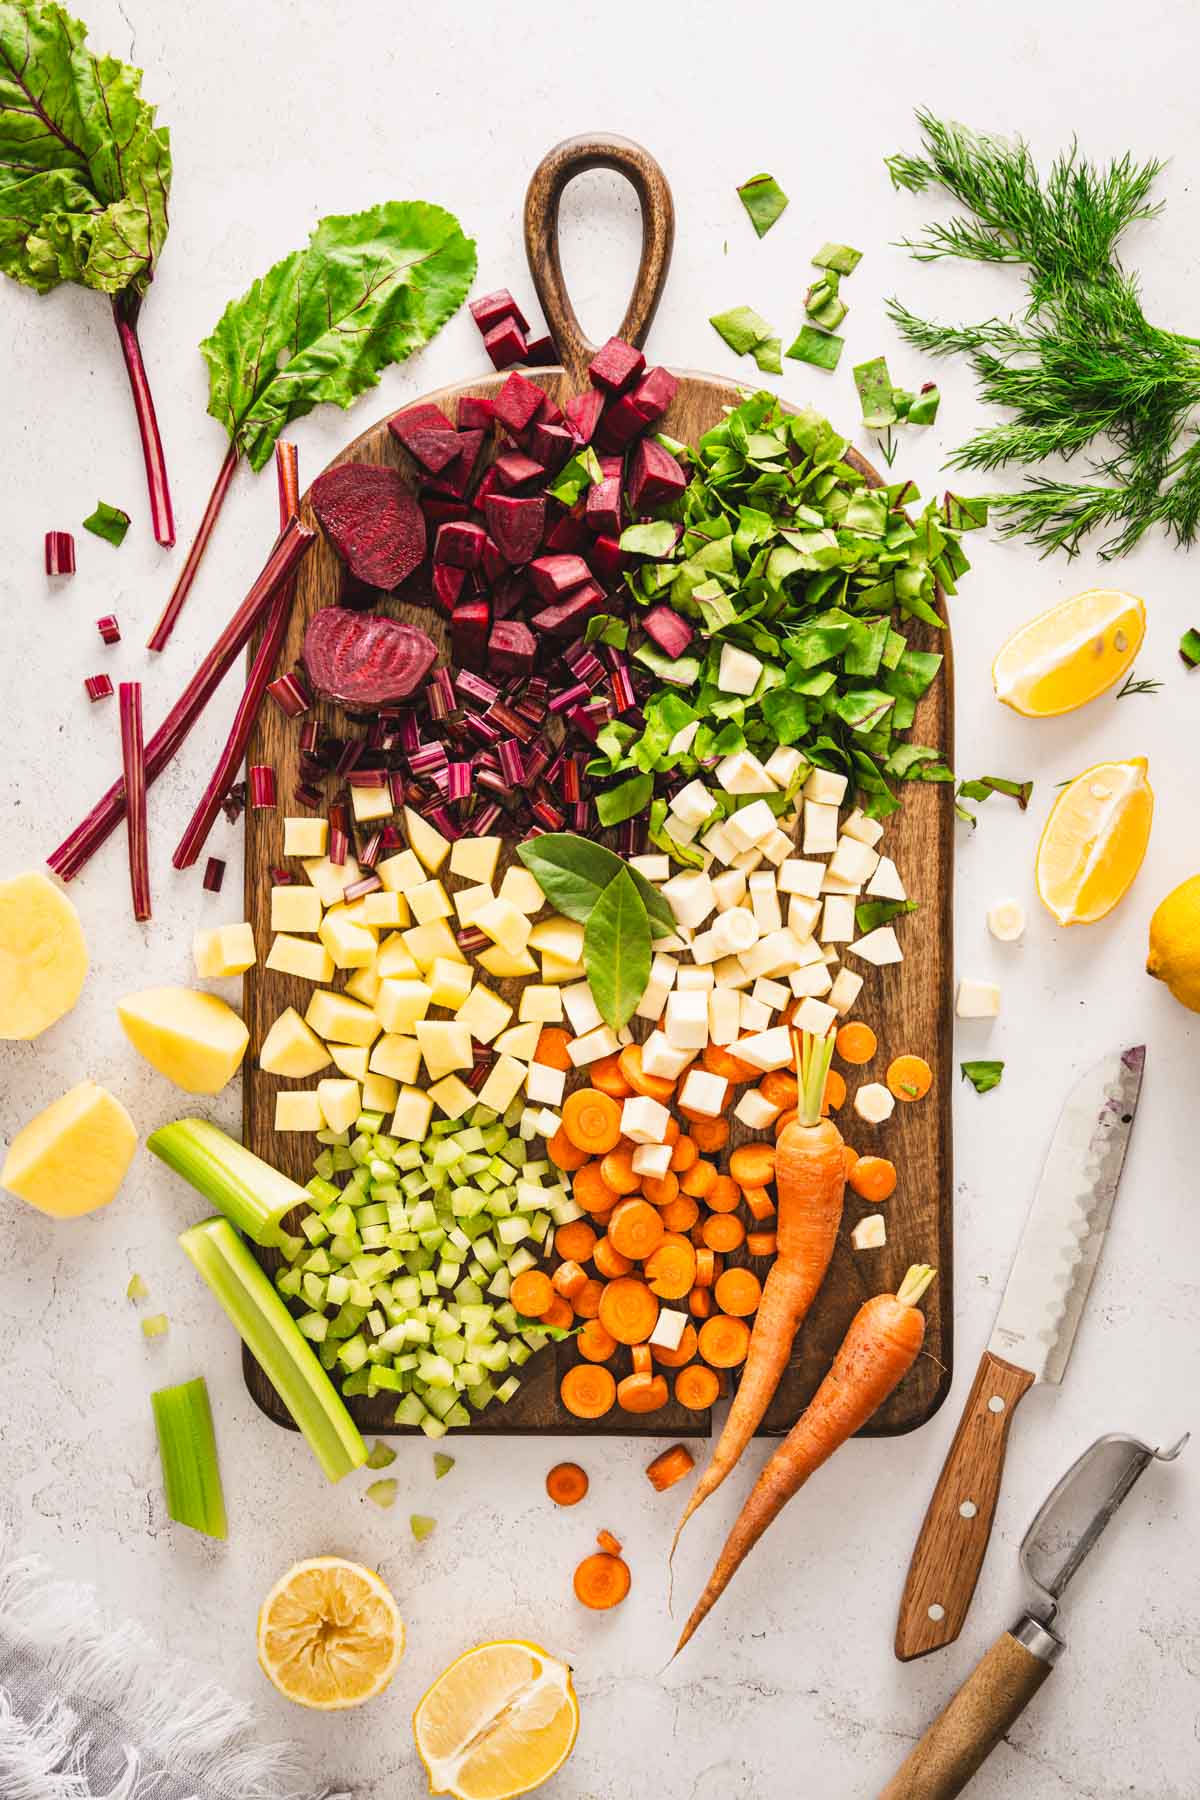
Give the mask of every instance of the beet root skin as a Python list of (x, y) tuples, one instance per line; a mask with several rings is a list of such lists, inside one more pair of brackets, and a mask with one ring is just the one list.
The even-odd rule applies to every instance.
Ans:
[(421, 507), (398, 473), (390, 468), (350, 462), (336, 466), (317, 477), (310, 490), (313, 512), (352, 576), (386, 592), (396, 587), (421, 564), (426, 554), (426, 523)]
[(338, 607), (324, 607), (313, 616), (305, 636), (303, 656), (308, 675), (319, 694), (348, 706), (383, 705), (408, 697), (421, 683), (437, 659), (436, 645), (423, 630), (383, 615), (351, 611)]

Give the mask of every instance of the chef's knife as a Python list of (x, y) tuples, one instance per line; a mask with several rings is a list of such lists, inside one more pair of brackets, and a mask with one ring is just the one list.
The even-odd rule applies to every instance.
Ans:
[(1136, 1046), (1111, 1054), (1080, 1078), (1063, 1107), (1013, 1263), (996, 1322), (928, 1508), (909, 1567), (896, 1629), (895, 1654), (908, 1661), (954, 1642), (963, 1626), (988, 1543), (998, 1496), (1013, 1409), (1036, 1380), (1057, 1384), (1062, 1380), (1108, 1228), (1141, 1089), (1146, 1047)]

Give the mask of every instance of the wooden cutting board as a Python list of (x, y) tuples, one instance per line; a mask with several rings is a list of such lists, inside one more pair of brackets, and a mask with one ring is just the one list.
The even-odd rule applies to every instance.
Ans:
[[(892, 1055), (911, 1050), (926, 1055), (937, 1073), (934, 1093), (923, 1103), (900, 1106), (885, 1128), (868, 1127), (847, 1109), (841, 1122), (856, 1150), (890, 1155), (901, 1173), (897, 1192), (885, 1206), (889, 1240), (882, 1251), (855, 1252), (849, 1230), (869, 1209), (848, 1191), (842, 1234), (823, 1287), (800, 1334), (763, 1429), (774, 1434), (790, 1428), (827, 1370), (849, 1320), (864, 1298), (896, 1287), (911, 1262), (932, 1262), (940, 1272), (925, 1301), (928, 1324), (924, 1355), (868, 1428), (870, 1435), (906, 1432), (926, 1421), (947, 1393), (951, 1377), (952, 1291), (951, 1053), (952, 947), (952, 789), (938, 784), (909, 784), (902, 809), (887, 825), (885, 841), (921, 911), (898, 922), (906, 960), (886, 970), (869, 969), (856, 1014), (873, 1024), (881, 1050), (863, 1078), (876, 1080)], [(558, 204), (569, 179), (591, 167), (613, 168), (631, 181), (641, 204), (644, 243), (635, 288), (618, 335), (642, 346), (666, 280), (675, 228), (670, 191), (659, 165), (642, 148), (619, 138), (570, 139), (549, 153), (531, 180), (524, 212), (530, 270), (550, 330), (563, 358), (562, 366), (525, 371), (561, 405), (586, 384), (585, 366), (595, 350), (583, 334), (566, 291), (558, 251)], [(566, 1344), (545, 1350), (525, 1365), (520, 1392), (506, 1408), (493, 1404), (471, 1427), (480, 1433), (686, 1436), (709, 1435), (712, 1417), (672, 1405), (650, 1416), (629, 1416), (617, 1409), (598, 1422), (577, 1421), (558, 1402), (558, 1381), (576, 1353)], [(246, 909), (262, 956), (269, 941), (270, 866), (282, 862), (282, 823), (298, 781), (298, 728), (272, 704), (261, 709), (247, 760), (276, 767), (279, 810), (246, 812)], [(314, 1146), (308, 1135), (273, 1132), (275, 1095), (282, 1083), (247, 1060), (244, 1078), (244, 1142), (301, 1183), (309, 1177)], [(682, 441), (693, 442), (742, 397), (742, 390), (715, 376), (686, 372), (662, 428)], [(302, 565), (281, 670), (300, 658), (306, 625), (319, 607), (337, 601), (342, 573), (333, 549), (321, 536)], [(918, 708), (914, 736), (954, 761), (950, 636), (917, 626), (913, 644), (945, 653), (945, 670)], [(255, 1046), (285, 1006), (305, 1012), (312, 986), (264, 968), (261, 962), (245, 976), (246, 1017)], [(334, 460), (390, 465), (415, 483), (417, 468), (387, 429), (386, 418), (370, 428)], [(494, 374), (425, 395), (454, 419), (458, 401), (466, 395), (495, 396), (506, 377)], [(246, 1354), (246, 1378), (252, 1395), (269, 1417), (286, 1426), (292, 1421), (259, 1366)], [(395, 1398), (353, 1399), (351, 1409), (364, 1432), (388, 1433)], [(430, 632), (448, 660), (447, 632), (434, 611), (393, 603), (388, 610)], [(844, 410), (848, 402), (841, 387), (826, 394), (817, 377), (818, 391), (804, 396), (821, 409)], [(334, 732), (344, 729), (336, 706), (325, 706), (320, 715)], [(494, 983), (515, 1004), (521, 983)], [(730, 1146), (753, 1136), (734, 1120)], [(853, 452), (849, 454), (875, 486), (880, 477)], [(316, 526), (307, 499), (301, 509), (305, 523)]]

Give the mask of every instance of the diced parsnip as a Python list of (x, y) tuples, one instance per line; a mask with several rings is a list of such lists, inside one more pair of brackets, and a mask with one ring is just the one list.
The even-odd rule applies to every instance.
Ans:
[(772, 780), (781, 788), (787, 789), (806, 765), (804, 756), (793, 747), (780, 745), (767, 760), (766, 769)]
[(431, 1085), (428, 1090), (429, 1097), (448, 1119), (462, 1118), (475, 1104), (475, 1094), (456, 1074), (451, 1073)]
[(854, 899), (848, 896), (828, 895), (824, 901), (820, 935), (822, 943), (849, 943), (854, 937), (856, 929)]
[(955, 1010), (959, 1018), (992, 1018), (998, 1016), (1001, 1004), (1000, 988), (996, 984), (969, 978), (961, 979), (958, 985)]
[(374, 962), (378, 946), (377, 940), (371, 931), (346, 917), (344, 908), (335, 907), (326, 911), (318, 931), (318, 937), (331, 956), (335, 967), (343, 970), (370, 967)]
[(752, 991), (752, 997), (764, 1005), (774, 1010), (779, 1010), (789, 1003), (791, 996), (787, 987), (782, 983), (765, 978), (758, 978)]
[(283, 855), (289, 857), (311, 858), (322, 859), (327, 851), (328, 823), (327, 818), (285, 817), (283, 824)]
[(821, 862), (794, 857), (790, 857), (780, 865), (777, 880), (780, 891), (786, 894), (814, 898), (819, 894), (825, 867)]
[(739, 996), (739, 1020), (741, 1032), (754, 1033), (768, 1029), (772, 1021), (772, 1010), (770, 1006), (760, 1001), (751, 994), (743, 994)]
[(513, 1013), (513, 1007), (484, 985), (477, 984), (459, 1008), (457, 1015), (458, 1022), (468, 1027), (473, 1038), (488, 1045), (508, 1025)]
[(361, 872), (358, 864), (353, 856), (348, 855), (344, 864), (334, 864), (326, 857), (304, 860), (303, 867), (310, 883), (320, 894), (323, 905), (329, 907), (343, 903), (345, 887), (354, 883), (360, 878)]
[(533, 1060), (540, 1038), (542, 1026), (540, 1021), (535, 1020), (508, 1027), (496, 1039), (493, 1047), (496, 1052), (508, 1055), (527, 1062)]
[(409, 848), (377, 863), (375, 870), (387, 891), (397, 892), (406, 897), (411, 890), (428, 879), (426, 871), (417, 856)]
[(430, 874), (436, 874), (450, 853), (451, 845), (436, 829), (410, 807), (404, 807), (403, 814), (405, 833), (410, 847)]
[(733, 908), (739, 906), (747, 891), (747, 879), (741, 871), (726, 868), (721, 874), (711, 878), (714, 901), (718, 913), (724, 913)]
[(792, 858), (796, 847), (792, 836), (777, 827), (759, 846), (765, 859), (777, 870), (786, 861)]
[(350, 1132), (362, 1110), (361, 1090), (357, 1081), (343, 1078), (328, 1078), (319, 1082), (316, 1091), (325, 1127), (334, 1132)]
[(848, 881), (843, 877), (827, 869), (823, 877), (821, 891), (822, 895), (834, 894), (856, 896), (861, 893), (862, 883)]
[(787, 1026), (776, 1026), (762, 1032), (738, 1039), (732, 1051), (738, 1058), (763, 1071), (791, 1066), (793, 1058), (791, 1034)]
[(806, 959), (799, 942), (789, 929), (783, 928), (761, 939), (747, 951), (741, 953), (740, 959), (744, 968), (752, 977), (785, 975), (793, 968), (800, 966)]
[(725, 821), (725, 832), (739, 854), (757, 849), (776, 828), (775, 816), (765, 800), (758, 799), (732, 813)]
[(876, 966), (883, 966), (903, 961), (903, 956), (894, 929), (889, 926), (881, 926), (848, 946), (849, 952)]
[(749, 1129), (759, 1131), (768, 1129), (779, 1115), (780, 1108), (771, 1102), (756, 1088), (748, 1088), (741, 1096), (734, 1110), (734, 1117)]
[(669, 801), (669, 809), (674, 819), (695, 827), (701, 826), (716, 810), (717, 802), (700, 779), (693, 779)]
[(287, 934), (279, 934), (274, 937), (265, 965), (269, 969), (314, 982), (328, 981), (332, 979), (335, 965), (328, 949), (321, 943)]
[(718, 1117), (724, 1107), (729, 1085), (726, 1078), (701, 1069), (693, 1068), (685, 1076), (679, 1098), (681, 1106), (707, 1117)]
[(855, 1094), (853, 1105), (855, 1113), (866, 1122), (879, 1125), (890, 1118), (895, 1107), (895, 1098), (883, 1083), (873, 1082), (859, 1087)]
[(726, 756), (716, 765), (715, 774), (718, 785), (728, 794), (768, 794), (776, 791), (776, 785), (767, 770), (757, 757), (746, 749)]
[(419, 1143), (426, 1137), (432, 1117), (434, 1104), (428, 1094), (413, 1086), (402, 1086), (391, 1126), (391, 1134), (400, 1139)]
[(413, 1032), (419, 1044), (428, 1074), (435, 1081), (452, 1072), (474, 1068), (470, 1032), (466, 1026), (457, 1022), (433, 1021), (419, 1017), (413, 1023)]
[(841, 1016), (845, 1016), (857, 1000), (864, 984), (863, 977), (843, 967), (837, 973), (828, 992), (828, 1001)]
[[(197, 976), (203, 979), (220, 979), (239, 975), (255, 964), (257, 957), (252, 928), (248, 922), (197, 930), (193, 938), (193, 956)], [(317, 903), (318, 917), (320, 910), (319, 896), (312, 894)], [(298, 888), (284, 891), (302, 893), (307, 891)]]
[(708, 1042), (708, 1011), (707, 996), (704, 992), (675, 989), (668, 998), (665, 1015), (665, 1031), (669, 1042), (679, 1050), (702, 1050)]
[(881, 821), (867, 817), (859, 808), (854, 808), (849, 814), (842, 824), (842, 833), (863, 843), (872, 848), (877, 846), (883, 834), (884, 827)]
[(838, 833), (838, 809), (836, 805), (826, 804), (807, 798), (804, 803), (804, 831), (803, 846), (805, 857), (829, 854), (836, 850)]
[(855, 1250), (864, 1250), (884, 1247), (887, 1240), (884, 1215), (880, 1213), (867, 1215), (859, 1220), (851, 1230), (851, 1240)]
[(441, 881), (437, 879), (429, 879), (410, 890), (405, 898), (418, 925), (430, 924), (439, 919), (448, 919), (454, 915), (454, 909)]
[(754, 978), (744, 968), (738, 956), (732, 955), (720, 959), (714, 966), (714, 976), (717, 987), (738, 991), (751, 987)]
[(827, 1003), (812, 997), (805, 997), (796, 1011), (792, 1022), (795, 1029), (801, 1031), (807, 1031), (818, 1037), (826, 1036), (835, 1023), (837, 1017), (836, 1010)]
[(666, 986), (652, 978), (648, 983), (635, 1010), (635, 1016), (656, 1023), (662, 1018), (670, 990)]
[[(697, 967), (681, 967), (677, 972), (675, 992), (709, 992), (715, 987), (715, 977), (711, 966), (699, 966)], [(699, 937), (706, 934), (698, 934), (696, 942), (699, 942)], [(693, 943), (693, 956), (697, 944)]]
[(325, 1128), (325, 1119), (317, 1092), (306, 1090), (281, 1090), (276, 1095), (274, 1121), (274, 1129), (278, 1132), (315, 1132)]
[(415, 1084), (419, 1074), (421, 1057), (419, 1044), (415, 1038), (398, 1034), (386, 1034), (379, 1038), (370, 1052), (368, 1068), (371, 1072), (391, 1078), (403, 1084)]
[(293, 1008), (288, 1008), (276, 1018), (263, 1040), (258, 1055), (259, 1066), (265, 1072), (300, 1080), (316, 1073), (329, 1065), (331, 1053)]
[(713, 856), (719, 862), (728, 865), (737, 853), (737, 847), (729, 836), (724, 821), (719, 821), (707, 830), (701, 840), (705, 852)]
[(763, 670), (763, 664), (758, 658), (727, 641), (723, 646), (717, 676), (717, 686), (722, 692), (746, 696), (753, 694)]
[(290, 885), (272, 887), (270, 899), (270, 923), (272, 931), (300, 934), (315, 934), (321, 922), (323, 906), (319, 892), (312, 886)]
[(597, 1027), (603, 1020), (593, 997), (590, 987), (585, 980), (561, 990), (563, 1005), (572, 1029), (578, 1037)]
[(740, 1007), (741, 997), (736, 990), (715, 987), (708, 997), (709, 1019), (709, 1034), (711, 1042), (723, 1046), (732, 1043), (739, 1033), (740, 1025)]
[(670, 1113), (667, 1107), (647, 1096), (635, 1095), (625, 1099), (622, 1104), (620, 1127), (622, 1134), (636, 1144), (662, 1144), (670, 1125)]
[(409, 953), (422, 970), (430, 970), (439, 958), (455, 961), (466, 961), (453, 933), (443, 919), (424, 925), (415, 926), (401, 933), (402, 940)]
[(374, 965), (375, 970), (382, 979), (390, 978), (417, 979), (420, 974), (419, 968), (404, 942), (402, 933), (396, 931), (383, 940), (377, 952)]
[[(694, 964), (700, 966), (708, 965), (716, 961), (722, 952), (713, 929), (697, 932), (694, 937), (691, 948)], [(698, 971), (697, 966), (690, 969), (681, 969), (676, 979), (676, 987), (690, 985), (694, 987), (697, 983), (685, 981), (684, 976), (693, 977)], [(711, 980), (705, 985), (711, 985)]]
[(583, 961), (566, 961), (548, 950), (541, 953), (541, 965), (540, 972), (543, 983), (567, 985), (583, 979), (586, 973)]
[(428, 974), (428, 985), (430, 989), (430, 1003), (455, 1012), (461, 1007), (471, 992), (473, 979), (470, 965), (444, 958), (437, 958)]
[(530, 915), (539, 911), (545, 903), (545, 896), (537, 880), (529, 870), (518, 864), (513, 864), (505, 873), (499, 891), (499, 897), (509, 902), (520, 911)]
[(670, 875), (670, 860), (668, 856), (658, 853), (652, 853), (629, 858), (629, 866), (647, 881), (659, 883), (666, 881)]
[(754, 847), (748, 850), (739, 853), (733, 858), (731, 866), (748, 875), (760, 866), (764, 860), (763, 851), (758, 847)]
[(376, 930), (395, 930), (411, 925), (411, 913), (405, 898), (397, 892), (378, 890), (363, 897), (360, 903), (362, 923)]
[(844, 800), (849, 780), (845, 775), (814, 767), (806, 780), (802, 790), (806, 801), (839, 807)]
[(832, 873), (849, 882), (861, 885), (874, 874), (880, 859), (877, 851), (855, 839), (844, 835), (839, 838), (837, 847), (828, 865), (828, 873)]
[(518, 978), (528, 977), (537, 973), (537, 964), (527, 950), (514, 957), (498, 946), (493, 945), (476, 954), (476, 961), (483, 970), (497, 979)]
[(891, 858), (881, 857), (877, 866), (867, 883), (866, 892), (870, 897), (901, 901), (907, 900), (908, 896), (903, 882), (900, 877), (895, 863)]
[(523, 987), (520, 997), (518, 1018), (523, 1022), (559, 1023), (563, 1016), (562, 988), (549, 985), (527, 984)]
[(354, 818), (357, 823), (367, 823), (390, 816), (394, 809), (388, 785), (353, 785), (350, 789), (351, 804)]
[(682, 1341), (688, 1321), (688, 1314), (665, 1307), (660, 1309), (657, 1320), (648, 1340), (649, 1344), (671, 1352), (677, 1350)]
[(700, 720), (696, 719), (689, 722), (674, 734), (668, 746), (668, 756), (673, 759), (680, 757), (688, 753), (700, 728)]
[(675, 1046), (661, 1030), (655, 1029), (642, 1044), (642, 1068), (648, 1076), (675, 1081), (694, 1060), (695, 1050)]
[(492, 885), (502, 845), (500, 836), (491, 835), (480, 837), (463, 837), (455, 840), (450, 849), (449, 872), (459, 877), (477, 884)]
[(987, 924), (989, 932), (998, 942), (1018, 942), (1025, 930), (1025, 912), (1019, 901), (1006, 897), (995, 902), (989, 908), (987, 914)]
[[(582, 1067), (603, 1057), (616, 1054), (621, 1047), (617, 1035), (606, 1025), (602, 1024), (572, 1041), (568, 1046), (568, 1054), (574, 1066)], [(483, 1102), (483, 1093), (479, 1097)]]
[(332, 1044), (327, 1047), (329, 1055), (342, 1075), (361, 1084), (367, 1077), (369, 1050), (364, 1046)]
[(537, 1062), (530, 1064), (526, 1081), (526, 1093), (528, 1101), (553, 1106), (561, 1105), (565, 1089), (566, 1072)]
[(191, 1093), (214, 1094), (222, 1090), (239, 1068), (250, 1037), (243, 1020), (223, 1000), (212, 994), (184, 988), (162, 987), (125, 996), (117, 1005), (119, 1020), (131, 1044), (159, 1073)]
[(788, 982), (793, 994), (798, 997), (809, 996), (818, 998), (829, 994), (833, 983), (828, 968), (823, 960), (819, 959), (789, 973)]
[(750, 875), (748, 885), (753, 915), (758, 925), (760, 936), (781, 928), (782, 922), (774, 873), (763, 871)]
[(477, 1097), (480, 1104), (496, 1112), (504, 1112), (516, 1097), (526, 1077), (526, 1065), (515, 1058), (503, 1054), (498, 1057)]
[(426, 982), (390, 978), (382, 981), (374, 1005), (375, 1016), (383, 1030), (391, 1034), (412, 1035), (417, 1022), (424, 1020), (432, 1001), (432, 989)]
[(700, 871), (684, 871), (664, 884), (660, 892), (667, 901), (678, 924), (694, 930), (701, 926), (713, 910), (715, 904), (711, 880), (708, 875)]
[(646, 1177), (661, 1179), (668, 1173), (675, 1148), (669, 1144), (639, 1144), (634, 1148), (631, 1159), (631, 1165), (634, 1173)]
[(346, 996), (326, 990), (319, 990), (312, 995), (305, 1016), (306, 1022), (318, 1036), (328, 1041), (369, 1046), (379, 1034), (380, 1023), (373, 1010)]
[(368, 1073), (362, 1085), (362, 1105), (364, 1110), (386, 1115), (392, 1112), (398, 1100), (399, 1092), (399, 1082), (394, 1078), (385, 1075)]
[(489, 884), (479, 884), (459, 890), (453, 895), (453, 904), (461, 927), (465, 929), (471, 926), (479, 909), (495, 897), (493, 890)]
[(803, 895), (793, 895), (789, 900), (787, 921), (789, 929), (800, 942), (804, 943), (811, 939), (822, 913), (822, 901)]

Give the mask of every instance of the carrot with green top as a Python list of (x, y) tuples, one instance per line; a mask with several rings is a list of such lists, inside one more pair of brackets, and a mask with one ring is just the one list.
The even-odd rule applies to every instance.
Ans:
[(911, 1368), (922, 1348), (926, 1322), (917, 1305), (937, 1272), (931, 1266), (915, 1265), (909, 1269), (897, 1293), (878, 1295), (864, 1303), (853, 1319), (829, 1371), (804, 1413), (764, 1468), (731, 1531), (708, 1582), (679, 1639), (676, 1655), (688, 1642), (730, 1582), (743, 1560), (795, 1493), (844, 1442), (867, 1423)]
[(777, 1255), (765, 1281), (750, 1340), (744, 1371), (722, 1432), (709, 1463), (688, 1502), (676, 1532), (672, 1552), (689, 1517), (715, 1491), (733, 1469), (764, 1416), (788, 1362), (795, 1334), (821, 1286), (834, 1250), (843, 1207), (845, 1181), (842, 1137), (836, 1126), (821, 1113), (835, 1039), (819, 1039), (802, 1032), (797, 1051), (799, 1106), (796, 1120), (783, 1133), (774, 1149), (775, 1166)]

